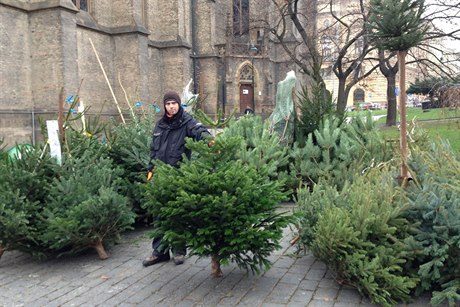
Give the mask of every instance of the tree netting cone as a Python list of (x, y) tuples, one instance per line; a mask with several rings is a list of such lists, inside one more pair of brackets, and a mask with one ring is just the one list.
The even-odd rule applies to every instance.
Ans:
[(287, 74), (285, 79), (277, 83), (276, 100), (275, 108), (269, 118), (270, 126), (270, 130), (278, 133), (281, 139), (284, 143), (288, 143), (292, 142), (294, 134), (294, 110), (293, 91), (296, 81), (296, 77), (294, 71), (287, 72)]

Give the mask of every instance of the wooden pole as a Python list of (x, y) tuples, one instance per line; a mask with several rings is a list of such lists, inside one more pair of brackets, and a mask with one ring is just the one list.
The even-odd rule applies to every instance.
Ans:
[(400, 178), (403, 183), (408, 179), (409, 175), (407, 161), (408, 152), (407, 139), (406, 111), (406, 97), (405, 93), (406, 89), (405, 84), (405, 80), (406, 68), (405, 59), (407, 51), (398, 51), (398, 58), (400, 78), (399, 81), (399, 99), (400, 121), (400, 143), (401, 161)]
[(99, 57), (91, 38), (89, 38), (90, 43), (95, 54), (98, 62), (99, 64), (106, 81), (115, 103), (118, 110), (123, 123), (125, 124), (126, 123), (121, 110), (119, 106), (118, 102), (111, 86), (105, 71)]
[(64, 135), (63, 118), (64, 100), (64, 89), (62, 86), (61, 89), (59, 96), (58, 115), (58, 119), (59, 137), (61, 142), (64, 141)]

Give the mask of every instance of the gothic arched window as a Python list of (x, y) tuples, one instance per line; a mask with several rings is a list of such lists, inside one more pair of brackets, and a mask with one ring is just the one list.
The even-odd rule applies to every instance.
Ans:
[(240, 81), (248, 81), (252, 80), (253, 73), (253, 69), (252, 69), (251, 65), (247, 64), (241, 69), (240, 73), (239, 78), (240, 76)]
[(249, 0), (233, 0), (233, 36), (240, 36), (248, 34), (249, 29)]

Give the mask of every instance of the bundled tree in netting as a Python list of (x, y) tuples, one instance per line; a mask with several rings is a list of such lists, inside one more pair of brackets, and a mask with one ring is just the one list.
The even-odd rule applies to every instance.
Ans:
[(47, 249), (38, 236), (46, 226), (42, 216), (44, 207), (46, 207), (46, 195), (53, 178), (57, 172), (58, 166), (55, 159), (51, 158), (45, 145), (33, 147), (20, 147), (13, 157), (6, 155), (0, 161), (0, 171), (1, 175), (0, 184), (0, 255), (6, 250), (18, 250), (29, 253), (38, 257), (45, 257)]
[(188, 141), (187, 146), (196, 154), (193, 161), (186, 160), (177, 168), (159, 162), (153, 179), (146, 188), (145, 206), (156, 219), (154, 236), (163, 236), (163, 247), (175, 247), (186, 243), (191, 253), (200, 256), (212, 256), (212, 273), (215, 277), (222, 276), (221, 264), (226, 265), (233, 261), (241, 267), (256, 273), (271, 266), (267, 256), (279, 246), (279, 241), (282, 237), (282, 229), (288, 225), (291, 217), (277, 211), (278, 203), (286, 198), (286, 194), (281, 191), (281, 183), (268, 180), (268, 172), (266, 168), (257, 169), (251, 164), (244, 163), (238, 159), (238, 152), (245, 149), (246, 145), (241, 138), (218, 136), (215, 140), (215, 145), (210, 148), (206, 143)]
[(339, 191), (328, 183), (322, 181), (313, 187), (312, 191), (301, 189), (298, 195), (298, 203), (301, 217), (299, 235), (303, 244), (336, 273), (339, 281), (357, 288), (362, 294), (370, 297), (374, 303), (385, 306), (391, 306), (402, 300), (407, 301), (411, 299), (411, 290), (416, 287), (417, 278), (405, 271), (405, 264), (414, 257), (414, 240), (409, 231), (416, 226), (403, 217), (408, 207), (403, 205), (404, 195), (386, 169), (373, 169), (364, 176), (358, 176), (351, 185), (347, 184)]
[(409, 165), (414, 176), (414, 181), (407, 190), (410, 205), (410, 209), (406, 215), (406, 219), (419, 223), (414, 236), (419, 245), (416, 259), (411, 262), (409, 267), (416, 272), (421, 280), (418, 289), (418, 293), (428, 290), (434, 291), (431, 301), (433, 305), (438, 305), (447, 300), (449, 306), (453, 306), (460, 301), (460, 169), (460, 160), (458, 156), (447, 144), (432, 144), (430, 148), (423, 150), (416, 148), (412, 149)]
[(134, 220), (134, 214), (127, 204), (127, 198), (119, 192), (120, 177), (124, 172), (114, 165), (112, 159), (96, 155), (88, 149), (79, 156), (73, 156), (67, 155), (63, 157), (63, 164), (59, 174), (54, 180), (48, 192), (47, 205), (43, 213), (46, 224), (46, 228), (39, 238), (52, 250), (60, 255), (71, 253), (76, 253), (89, 248), (95, 248), (100, 258), (104, 259), (108, 257), (103, 244), (109, 244), (118, 239), (121, 232), (130, 228)]

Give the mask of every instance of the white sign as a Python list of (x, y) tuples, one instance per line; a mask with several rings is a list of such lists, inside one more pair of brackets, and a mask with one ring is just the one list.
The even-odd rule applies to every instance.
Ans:
[(249, 94), (249, 90), (247, 89), (243, 89), (242, 92), (243, 95), (248, 95)]
[(59, 140), (59, 134), (58, 121), (56, 120), (48, 120), (46, 121), (48, 136), (48, 141), (50, 148), (50, 156), (55, 157), (59, 165), (63, 164), (62, 163), (61, 154), (61, 148)]

